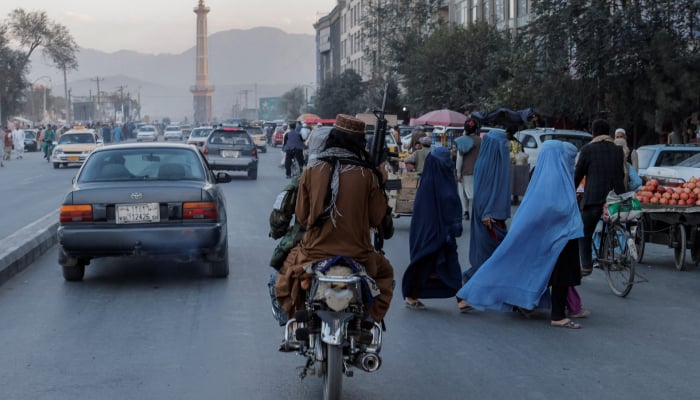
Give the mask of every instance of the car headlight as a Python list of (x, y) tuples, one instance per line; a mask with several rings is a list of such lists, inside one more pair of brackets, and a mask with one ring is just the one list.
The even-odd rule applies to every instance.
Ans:
[(63, 149), (60, 147), (56, 147), (53, 152), (53, 154), (61, 154), (63, 153)]

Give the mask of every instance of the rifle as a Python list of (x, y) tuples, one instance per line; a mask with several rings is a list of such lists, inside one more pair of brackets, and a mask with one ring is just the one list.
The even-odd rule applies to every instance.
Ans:
[[(376, 120), (372, 143), (369, 150), (370, 160), (371, 165), (378, 169), (386, 159), (388, 155), (385, 144), (386, 136), (387, 121), (385, 117), (385, 111), (388, 88), (388, 82), (385, 86), (381, 110), (373, 110)], [(381, 223), (377, 228), (377, 232), (374, 236), (374, 244), (375, 250), (382, 252), (384, 237), (384, 228)], [(384, 181), (379, 183), (383, 190), (399, 190), (401, 187), (401, 181), (397, 179)], [(391, 208), (387, 206), (387, 213), (391, 213)]]

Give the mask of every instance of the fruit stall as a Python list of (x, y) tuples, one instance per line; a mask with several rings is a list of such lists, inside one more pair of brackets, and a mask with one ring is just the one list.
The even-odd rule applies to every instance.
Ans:
[(687, 182), (675, 182), (671, 180), (657, 179), (651, 178), (637, 191), (636, 196), (640, 201), (642, 207), (643, 215), (637, 229), (635, 237), (638, 254), (638, 262), (642, 260), (644, 249), (644, 243), (667, 244), (674, 252), (674, 262), (677, 270), (684, 270), (686, 262), (686, 250), (690, 249), (692, 265), (700, 264), (700, 183), (697, 178), (692, 178)]

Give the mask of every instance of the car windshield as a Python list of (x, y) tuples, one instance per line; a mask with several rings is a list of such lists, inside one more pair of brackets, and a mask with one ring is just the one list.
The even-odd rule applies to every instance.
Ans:
[(167, 131), (179, 131), (180, 129), (180, 127), (168, 127), (164, 130)]
[(258, 127), (249, 127), (245, 129), (247, 130), (249, 134), (254, 135), (262, 135), (263, 133), (262, 129)]
[(233, 146), (243, 146), (243, 147), (251, 145), (250, 138), (246, 131), (215, 131), (210, 135), (209, 139), (209, 143), (214, 145)]
[(139, 131), (142, 132), (154, 132), (155, 130), (155, 128), (151, 126), (143, 126), (145, 127), (141, 127)]
[(212, 129), (208, 128), (195, 128), (191, 133), (191, 137), (204, 137), (208, 136)]
[(65, 134), (60, 137), (58, 144), (94, 144), (95, 140), (93, 135), (88, 133), (82, 134)]
[(678, 166), (691, 167), (697, 168), (700, 167), (700, 153), (697, 154), (679, 163)]
[(24, 131), (25, 133), (25, 139), (34, 139), (36, 136), (35, 132), (31, 131)]
[(658, 156), (654, 165), (655, 166), (673, 166), (678, 165), (682, 162), (699, 153), (700, 149), (696, 150), (666, 150), (661, 152)]
[(122, 149), (103, 151), (94, 153), (89, 157), (79, 175), (78, 182), (83, 183), (111, 181), (178, 180), (203, 180), (205, 176), (204, 170), (199, 158), (195, 152), (189, 149), (157, 148), (139, 148), (137, 149)]

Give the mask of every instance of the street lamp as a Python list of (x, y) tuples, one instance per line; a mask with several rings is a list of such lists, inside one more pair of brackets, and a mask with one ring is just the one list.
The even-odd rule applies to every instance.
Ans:
[[(45, 78), (49, 80), (49, 85), (53, 84), (50, 77), (46, 75), (42, 75), (34, 80), (31, 85), (32, 89), (32, 97), (31, 101), (32, 107), (32, 111), (34, 114), (34, 90), (36, 83), (40, 80)], [(44, 84), (43, 87), (43, 106), (42, 121), (46, 120), (47, 118), (46, 103), (47, 88)]]

